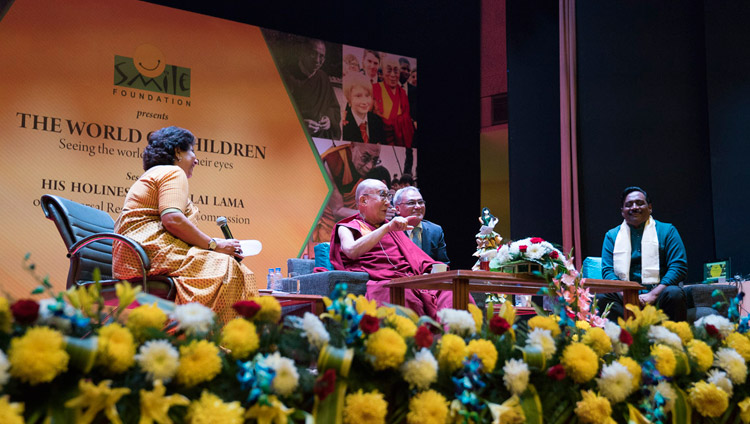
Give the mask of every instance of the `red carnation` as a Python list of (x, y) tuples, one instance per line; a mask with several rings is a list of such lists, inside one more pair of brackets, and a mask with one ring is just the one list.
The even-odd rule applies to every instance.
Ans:
[(259, 304), (254, 301), (250, 300), (237, 301), (232, 307), (235, 311), (243, 317), (247, 319), (252, 319), (261, 308)]
[(544, 240), (542, 238), (538, 237), (532, 237), (530, 240), (531, 243), (542, 243)]
[(37, 319), (39, 311), (39, 305), (36, 301), (29, 299), (22, 299), (15, 302), (11, 305), (10, 309), (14, 318), (17, 323), (26, 325), (33, 324)]
[(313, 390), (315, 394), (319, 399), (321, 401), (334, 391), (336, 379), (336, 373), (334, 369), (327, 369), (324, 373), (317, 378), (314, 385)]
[(552, 259), (557, 259), (559, 256), (558, 252), (555, 250), (554, 250), (550, 252), (549, 255)]
[(562, 365), (558, 364), (548, 369), (547, 372), (548, 377), (549, 377), (555, 380), (559, 381), (565, 378), (566, 374), (564, 369)]
[(705, 327), (706, 330), (709, 335), (715, 337), (719, 337), (720, 339), (720, 333), (718, 329), (713, 325), (709, 324), (706, 324)]
[(415, 336), (415, 341), (418, 347), (423, 348), (428, 348), (432, 346), (433, 340), (433, 336), (429, 328), (425, 325), (421, 325), (418, 329)]
[(375, 332), (379, 329), (379, 322), (378, 318), (372, 316), (365, 313), (360, 321), (359, 325), (362, 330), (365, 334), (371, 334)]
[(631, 334), (626, 330), (622, 328), (619, 336), (619, 340), (620, 342), (629, 346), (633, 343), (633, 339)]
[(489, 325), (491, 332), (498, 335), (502, 335), (511, 327), (507, 320), (502, 317), (498, 315), (491, 318)]
[(528, 247), (529, 246), (524, 245), (520, 245), (519, 247), (519, 251), (522, 252), (526, 252)]

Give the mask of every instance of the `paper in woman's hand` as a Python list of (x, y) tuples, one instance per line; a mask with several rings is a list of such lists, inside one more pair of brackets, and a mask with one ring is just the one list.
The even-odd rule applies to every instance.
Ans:
[(238, 256), (243, 258), (256, 255), (260, 253), (262, 249), (262, 243), (257, 240), (240, 240), (241, 252)]

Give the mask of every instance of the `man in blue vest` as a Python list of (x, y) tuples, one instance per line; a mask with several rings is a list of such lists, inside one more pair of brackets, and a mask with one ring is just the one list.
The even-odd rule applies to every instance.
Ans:
[[(641, 306), (652, 304), (660, 308), (674, 321), (685, 321), (687, 309), (685, 295), (679, 284), (687, 277), (687, 261), (685, 247), (676, 228), (671, 224), (656, 221), (651, 215), (652, 205), (650, 198), (644, 190), (638, 187), (628, 187), (623, 192), (621, 202), (621, 214), (624, 219), (621, 225), (610, 230), (606, 233), (602, 249), (602, 275), (604, 279), (634, 281), (641, 283), (647, 289), (639, 295)], [(607, 304), (612, 304), (608, 318), (614, 320), (624, 314), (622, 295), (617, 292), (597, 296), (601, 312)]]
[(450, 265), (449, 259), (447, 254), (444, 233), (442, 227), (424, 219), (426, 207), (425, 203), (418, 189), (413, 186), (408, 186), (398, 190), (394, 195), (393, 202), (398, 211), (399, 216), (407, 217), (412, 216), (419, 218), (419, 223), (414, 225), (414, 229), (405, 231), (409, 238), (429, 256), (434, 260)]

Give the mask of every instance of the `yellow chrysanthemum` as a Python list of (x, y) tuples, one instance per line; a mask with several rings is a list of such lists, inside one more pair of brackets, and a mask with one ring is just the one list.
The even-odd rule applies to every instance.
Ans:
[(702, 373), (708, 370), (711, 366), (713, 362), (713, 351), (706, 343), (698, 339), (694, 339), (687, 344), (687, 351), (690, 359), (694, 362), (697, 367), (697, 370)]
[(358, 314), (367, 314), (377, 318), (377, 303), (375, 299), (367, 300), (365, 296), (361, 295), (358, 295), (355, 300), (355, 306)]
[(493, 343), (484, 339), (476, 339), (470, 341), (467, 347), (467, 357), (476, 354), (483, 364), (483, 370), (488, 373), (490, 373), (494, 371), (498, 355), (497, 349)]
[(12, 314), (10, 310), (10, 306), (8, 300), (5, 298), (0, 296), (0, 331), (6, 333), (10, 333), (12, 329)]
[(417, 394), (410, 399), (409, 404), (409, 411), (407, 415), (407, 424), (444, 424), (448, 415), (448, 402), (444, 396), (433, 390), (428, 390)]
[(32, 385), (51, 381), (60, 373), (67, 370), (69, 356), (65, 350), (65, 344), (62, 334), (57, 331), (47, 327), (37, 327), (29, 329), (22, 337), (12, 339), (8, 354), (8, 358), (11, 366), (10, 375)]
[(588, 346), (582, 343), (574, 342), (567, 346), (564, 350), (560, 362), (563, 366), (567, 375), (571, 377), (576, 383), (583, 383), (592, 379), (597, 374), (599, 361), (595, 352)]
[(556, 319), (554, 316), (543, 316), (537, 315), (528, 320), (528, 325), (531, 330), (538, 328), (549, 330), (553, 338), (559, 335), (561, 331)]
[(209, 424), (216, 423), (241, 424), (245, 421), (244, 416), (245, 411), (240, 405), (239, 401), (225, 403), (222, 399), (210, 392), (204, 390), (201, 395), (200, 399), (192, 401), (188, 408), (186, 419), (190, 424)]
[(625, 308), (631, 311), (634, 316), (625, 321), (620, 317), (617, 324), (626, 329), (632, 334), (636, 333), (639, 328), (648, 327), (662, 322), (668, 319), (667, 315), (661, 310), (650, 304), (645, 306), (642, 310), (636, 305), (626, 304)]
[(212, 380), (221, 370), (221, 360), (219, 356), (219, 350), (216, 345), (205, 340), (193, 341), (190, 344), (180, 347), (180, 362), (177, 373), (177, 382), (183, 386), (190, 387), (203, 382)]
[(618, 362), (626, 367), (632, 376), (633, 390), (640, 388), (641, 380), (642, 370), (640, 366), (635, 360), (631, 358), (626, 356), (622, 356), (616, 361)]
[(739, 333), (733, 332), (725, 340), (725, 344), (730, 347), (734, 349), (737, 353), (741, 355), (746, 362), (750, 360), (750, 340), (744, 335)]
[(612, 351), (612, 345), (611, 340), (602, 328), (594, 327), (586, 331), (582, 338), (582, 342), (593, 349), (600, 357)]
[(475, 323), (476, 332), (480, 332), (482, 327), (483, 321), (483, 312), (475, 304), (469, 303), (468, 307), (468, 311), (470, 312)]
[(251, 418), (252, 422), (256, 421), (260, 424), (268, 424), (272, 423), (277, 424), (285, 424), (289, 422), (289, 416), (295, 411), (294, 408), (288, 408), (280, 401), (278, 399), (276, 395), (270, 395), (266, 398), (266, 402), (257, 402), (246, 411), (245, 418)]
[(729, 403), (729, 395), (714, 384), (703, 381), (698, 381), (688, 392), (689, 400), (691, 404), (702, 416), (711, 417), (718, 417), (722, 415), (727, 408)]
[(376, 370), (381, 370), (389, 368), (396, 368), (403, 362), (407, 348), (406, 343), (396, 330), (389, 328), (382, 328), (370, 335), (365, 343), (367, 354), (371, 355), (373, 359), (373, 365)]
[(432, 354), (430, 350), (423, 348), (416, 354), (414, 358), (404, 363), (401, 367), (401, 372), (406, 382), (409, 383), (410, 388), (415, 387), (419, 389), (426, 389), (437, 379), (438, 365), (437, 361)]
[(410, 319), (406, 317), (399, 315), (393, 314), (386, 319), (386, 324), (393, 328), (404, 338), (412, 337), (416, 334), (417, 328), (416, 324)]
[(133, 335), (128, 329), (117, 323), (113, 323), (105, 326), (99, 330), (99, 334), (96, 363), (112, 373), (118, 374), (125, 371), (134, 364), (135, 358), (136, 348)]
[(384, 398), (383, 394), (375, 390), (368, 393), (364, 393), (361, 388), (358, 392), (347, 395), (345, 399), (345, 406), (343, 412), (343, 420), (345, 424), (381, 424), (385, 423), (388, 405)]
[(579, 320), (575, 323), (576, 328), (587, 331), (591, 328), (591, 325), (587, 321)]
[(582, 423), (603, 424), (616, 423), (611, 417), (612, 410), (609, 400), (604, 397), (599, 396), (591, 390), (586, 391), (581, 391), (582, 396), (582, 400), (577, 402), (576, 405), (575, 412)]
[(676, 364), (676, 358), (673, 349), (663, 344), (658, 344), (651, 347), (650, 354), (655, 358), (655, 366), (661, 375), (667, 377), (671, 377), (674, 375)]
[(750, 423), (750, 397), (745, 397), (745, 399), (737, 404), (740, 409), (740, 417), (743, 423), (743, 424), (747, 424)]
[(220, 344), (231, 351), (232, 358), (237, 359), (243, 359), (259, 348), (259, 338), (257, 334), (256, 328), (253, 323), (242, 318), (236, 318), (225, 325), (222, 330)]
[(144, 340), (149, 330), (161, 330), (167, 322), (167, 316), (155, 303), (152, 305), (142, 305), (132, 310), (129, 315), (126, 322), (126, 326), (138, 340)]
[(450, 334), (443, 335), (438, 344), (438, 363), (440, 368), (444, 368), (451, 372), (456, 370), (462, 367), (463, 362), (467, 355), (467, 348), (466, 344), (462, 338), (456, 335)]
[(24, 416), (23, 418), (24, 407), (24, 403), (10, 403), (8, 394), (4, 396), (0, 397), (0, 422), (6, 424), (24, 424)]
[(257, 303), (261, 308), (252, 319), (254, 321), (262, 321), (274, 323), (280, 322), (281, 314), (281, 305), (275, 297), (271, 296), (261, 296), (248, 299)]
[(685, 345), (690, 342), (693, 338), (693, 334), (689, 324), (687, 322), (683, 321), (676, 322), (672, 321), (666, 321), (661, 324), (666, 328), (676, 334), (681, 338), (683, 345)]

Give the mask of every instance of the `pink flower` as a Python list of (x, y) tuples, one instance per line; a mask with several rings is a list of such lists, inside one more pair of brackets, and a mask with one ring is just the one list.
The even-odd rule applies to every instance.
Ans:
[(542, 243), (544, 240), (542, 238), (538, 237), (532, 237), (530, 240), (531, 243)]
[(521, 245), (518, 247), (520, 252), (525, 253), (527, 250), (528, 246), (524, 245)]
[(567, 273), (562, 275), (562, 281), (565, 285), (569, 286), (574, 285), (576, 281), (576, 277), (570, 274), (571, 273)]

